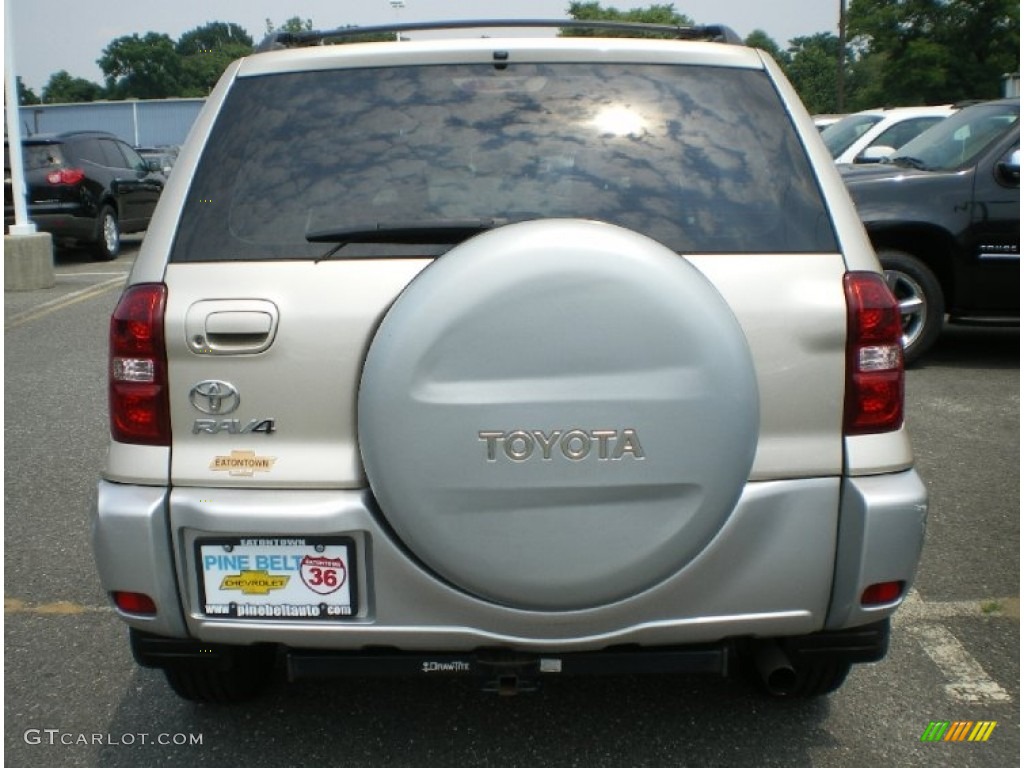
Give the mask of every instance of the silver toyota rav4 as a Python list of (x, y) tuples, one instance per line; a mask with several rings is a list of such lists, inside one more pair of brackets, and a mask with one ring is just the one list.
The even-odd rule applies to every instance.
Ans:
[(775, 63), (722, 27), (670, 28), (671, 38), (641, 39), (613, 24), (582, 36), (551, 36), (550, 21), (537, 35), (398, 41), (392, 27), (383, 42), (350, 42), (351, 30), (278, 36), (224, 72), (181, 153), (110, 325), (110, 450), (98, 493), (93, 543), (102, 584), (127, 625), (138, 664), (163, 669), (174, 691), (192, 700), (230, 702), (257, 695), (275, 676), (464, 675), (502, 693), (529, 689), (548, 677), (601, 672), (741, 672), (776, 696), (816, 696), (836, 690), (854, 662), (878, 661), (886, 653), (890, 618), (910, 589), (922, 546), (927, 504), (903, 424), (903, 378), (899, 315), (868, 239), (813, 123)]

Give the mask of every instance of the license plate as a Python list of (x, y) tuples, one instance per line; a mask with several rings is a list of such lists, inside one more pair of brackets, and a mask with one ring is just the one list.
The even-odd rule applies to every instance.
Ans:
[(355, 541), (348, 537), (281, 537), (251, 537), (211, 538), (196, 540), (195, 549), (199, 579), (201, 612), (208, 617), (259, 620), (338, 620), (353, 617), (357, 612), (357, 591), (355, 585)]

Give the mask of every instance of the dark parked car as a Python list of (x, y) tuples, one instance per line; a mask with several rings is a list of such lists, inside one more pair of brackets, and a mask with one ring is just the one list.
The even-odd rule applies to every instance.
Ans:
[[(164, 175), (153, 171), (144, 159), (130, 146), (111, 134), (95, 130), (54, 134), (40, 134), (22, 140), (29, 217), (41, 231), (51, 233), (59, 246), (86, 245), (102, 260), (112, 260), (119, 253), (121, 234), (146, 229), (165, 183)], [(9, 225), (14, 219), (14, 214), (8, 146), (5, 141), (5, 223)]]
[(1019, 98), (972, 105), (931, 128), (900, 148), (890, 161), (872, 167), (843, 167), (843, 177), (901, 307), (906, 361), (918, 359), (938, 338), (946, 314), (952, 323), (1019, 324), (1020, 201), (1019, 190)]
[(165, 176), (169, 175), (177, 158), (177, 153), (175, 148), (169, 147), (135, 147), (136, 151), (147, 163), (151, 170), (159, 172)]

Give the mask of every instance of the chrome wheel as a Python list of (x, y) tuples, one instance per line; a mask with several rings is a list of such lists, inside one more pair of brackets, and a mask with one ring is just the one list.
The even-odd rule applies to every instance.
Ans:
[(104, 245), (107, 251), (111, 253), (117, 253), (119, 246), (119, 230), (116, 218), (112, 212), (108, 211), (103, 220), (103, 233)]
[(93, 250), (98, 260), (109, 261), (116, 259), (120, 249), (120, 228), (116, 210), (109, 205), (105, 205), (100, 212), (98, 224), (99, 228)]
[(926, 294), (920, 283), (907, 273), (892, 269), (886, 269), (885, 274), (886, 282), (898, 301), (901, 318), (902, 330), (901, 341), (905, 349), (914, 345), (922, 335), (925, 329), (928, 306)]
[(920, 358), (937, 340), (944, 322), (945, 306), (943, 291), (940, 283), (931, 267), (915, 255), (894, 249), (881, 249), (878, 254), (888, 286), (898, 302), (902, 328), (902, 341), (905, 363), (911, 364)]

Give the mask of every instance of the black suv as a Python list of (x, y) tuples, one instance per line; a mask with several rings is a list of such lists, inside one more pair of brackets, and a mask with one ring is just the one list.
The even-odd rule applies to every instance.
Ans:
[[(165, 183), (164, 175), (153, 171), (134, 149), (110, 133), (95, 131), (32, 135), (22, 141), (29, 217), (41, 231), (50, 232), (59, 246), (86, 244), (102, 260), (115, 259), (119, 251), (121, 233), (146, 230)], [(5, 225), (13, 224), (14, 214), (8, 146), (5, 141)]]
[(906, 361), (918, 359), (938, 338), (946, 314), (952, 323), (1019, 323), (1020, 202), (1019, 189), (1019, 99), (1007, 99), (970, 106), (932, 127), (899, 149), (890, 161), (871, 167), (843, 167), (843, 177), (901, 307)]

